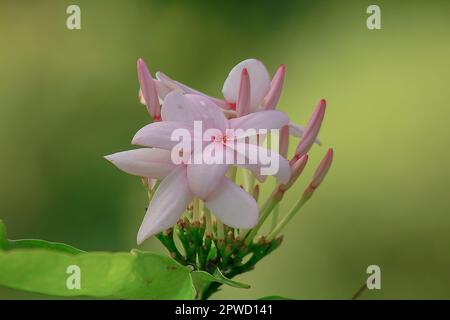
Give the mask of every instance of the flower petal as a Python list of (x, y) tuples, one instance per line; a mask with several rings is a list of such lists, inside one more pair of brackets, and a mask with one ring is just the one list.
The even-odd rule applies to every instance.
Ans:
[(192, 125), (184, 123), (167, 121), (158, 122), (152, 123), (140, 129), (135, 135), (132, 140), (132, 144), (159, 148), (167, 150), (171, 150), (175, 146), (181, 142), (174, 140), (176, 139), (172, 139), (172, 135), (177, 129), (182, 130), (187, 130), (184, 132), (189, 133), (190, 137), (193, 137), (193, 129)]
[[(161, 81), (153, 79), (154, 82), (156, 87), (157, 92), (159, 99), (159, 104), (163, 104), (162, 103), (167, 94), (171, 92), (172, 90), (163, 83)], [(139, 89), (138, 96), (138, 98), (141, 104), (146, 105), (146, 103), (142, 93), (142, 91), (143, 90)]]
[(154, 148), (143, 148), (116, 153), (104, 157), (118, 168), (130, 174), (145, 177), (154, 178), (160, 180), (164, 179), (175, 167), (171, 160), (171, 155), (170, 151)]
[(229, 180), (228, 178), (224, 177), (219, 185), (214, 192), (210, 194), (209, 198), (205, 201), (205, 205), (225, 224), (231, 227), (248, 229), (253, 227), (257, 224), (259, 216), (259, 209), (255, 200), (251, 195)]
[[(270, 110), (266, 111), (261, 111), (252, 113), (242, 117), (232, 119), (228, 120), (230, 128), (236, 130), (240, 129), (245, 130), (260, 130), (264, 129), (268, 130), (281, 128), (289, 123), (289, 119), (283, 112), (274, 110)], [(238, 131), (238, 136), (242, 136)]]
[(204, 130), (210, 128), (217, 129), (224, 133), (229, 124), (222, 110), (215, 105), (212, 101), (198, 94), (183, 94), (179, 92), (172, 92), (167, 95), (164, 101), (162, 111), (162, 119), (165, 121), (174, 121), (188, 123), (192, 123), (195, 121), (202, 121), (203, 128)]
[(270, 78), (267, 70), (261, 61), (254, 59), (248, 59), (241, 62), (232, 69), (224, 83), (222, 91), (227, 102), (236, 103), (238, 98), (241, 74), (243, 69), (246, 68), (249, 74), (251, 88), (250, 86), (251, 95), (250, 104), (252, 112), (257, 111), (259, 106), (262, 104), (263, 99), (269, 90), (270, 86)]
[[(202, 163), (198, 164), (192, 163), (187, 165), (187, 173), (188, 183), (191, 190), (196, 196), (203, 200), (207, 198), (215, 189), (219, 185), (227, 170), (229, 164), (225, 164), (223, 160), (222, 163), (212, 163), (211, 159), (204, 159), (210, 157), (205, 150), (203, 153), (203, 159)], [(224, 148), (223, 145), (217, 146), (222, 149)]]
[(157, 72), (156, 75), (157, 79), (173, 90), (174, 90), (188, 94), (195, 94), (200, 95), (210, 100), (218, 106), (222, 108), (227, 109), (229, 108), (228, 104), (223, 100), (212, 97), (181, 83), (177, 81), (172, 79), (163, 73), (161, 72)]
[(154, 81), (161, 104), (164, 99), (172, 90), (159, 80), (154, 80)]
[[(295, 137), (302, 137), (304, 133), (305, 129), (301, 126), (297, 124), (291, 122), (288, 124), (289, 128), (289, 134)], [(322, 145), (321, 141), (317, 138), (316, 137), (315, 142), (318, 146)]]
[(239, 167), (249, 170), (260, 183), (262, 183), (266, 181), (267, 175), (262, 175), (261, 172), (261, 168), (259, 165), (255, 164), (250, 164), (246, 163), (248, 164), (235, 164)]
[(248, 170), (251, 171), (257, 180), (262, 183), (266, 180), (267, 176), (263, 175), (261, 175), (261, 167), (257, 164), (250, 164), (248, 158), (246, 158), (243, 154), (241, 158), (244, 161), (238, 161), (238, 154), (236, 150), (231, 147), (228, 146), (224, 148), (225, 154), (225, 159), (233, 159), (233, 162), (228, 164), (232, 164), (234, 165)]
[(228, 147), (233, 149), (246, 158), (244, 166), (238, 163), (236, 164), (248, 169), (255, 173), (255, 176), (258, 177), (258, 171), (260, 176), (266, 176), (268, 175), (275, 176), (279, 183), (286, 184), (289, 180), (291, 171), (290, 166), (288, 161), (277, 153), (269, 149), (253, 144), (238, 142), (233, 145), (231, 144), (227, 144)]
[(290, 135), (292, 135), (296, 137), (301, 137), (303, 135), (305, 128), (297, 124), (291, 122), (287, 125), (289, 126), (289, 131)]
[(156, 191), (145, 215), (137, 236), (137, 243), (140, 244), (148, 238), (174, 225), (187, 207), (193, 197), (191, 192), (188, 187), (186, 175), (186, 170), (185, 166), (179, 166), (168, 175), (161, 183)]
[(201, 109), (197, 105), (193, 104), (191, 100), (186, 97), (186, 95), (178, 91), (172, 91), (166, 96), (164, 100), (161, 114), (163, 121), (191, 122), (201, 119)]

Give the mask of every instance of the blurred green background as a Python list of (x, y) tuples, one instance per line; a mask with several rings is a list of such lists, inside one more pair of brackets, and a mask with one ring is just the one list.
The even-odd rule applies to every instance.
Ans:
[[(449, 148), (450, 90), (450, 1), (236, 1), (104, 1), (2, 1), (0, 5), (0, 217), (8, 226), (10, 238), (40, 238), (68, 243), (85, 250), (127, 251), (136, 246), (135, 239), (146, 205), (146, 194), (138, 179), (120, 172), (103, 159), (104, 155), (129, 148), (132, 135), (149, 120), (146, 111), (137, 101), (136, 59), (143, 56), (153, 73), (158, 70), (210, 94), (219, 96), (222, 84), (230, 68), (240, 61), (250, 57), (262, 59), (272, 75), (280, 63), (286, 64), (287, 76), (280, 106), (295, 122), (304, 123), (321, 97), (328, 100), (328, 111), (320, 137), (326, 146), (312, 150), (311, 163), (302, 180), (288, 196), (284, 208), (296, 200), (328, 146), (335, 147), (335, 162), (327, 179), (299, 216), (286, 228), (284, 245), (259, 264), (253, 272), (243, 275), (238, 279), (253, 285), (251, 290), (224, 288), (215, 298), (254, 298), (275, 294), (301, 299), (349, 299), (367, 278), (366, 267), (375, 263), (381, 267), (382, 290), (365, 292), (362, 298), (450, 298), (450, 152)], [(82, 30), (66, 30), (66, 8), (70, 3), (81, 6)], [(379, 4), (382, 15), (382, 30), (368, 30), (366, 9), (369, 4)], [(0, 298), (48, 298), (0, 287)], [(143, 249), (164, 251), (156, 239), (144, 244)]]

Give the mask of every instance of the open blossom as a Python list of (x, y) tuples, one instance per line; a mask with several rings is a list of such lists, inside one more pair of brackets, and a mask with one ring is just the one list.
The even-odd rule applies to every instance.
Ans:
[[(212, 152), (227, 155), (234, 152), (247, 157), (254, 155), (244, 163), (236, 163), (249, 169), (258, 175), (263, 165), (262, 158), (256, 155), (267, 154), (280, 168), (273, 174), (280, 180), (285, 180), (289, 170), (286, 160), (275, 152), (258, 146), (245, 139), (248, 135), (254, 135), (263, 130), (279, 129), (286, 125), (289, 120), (285, 114), (275, 110), (253, 113), (239, 118), (227, 119), (217, 106), (210, 100), (195, 94), (182, 94), (178, 92), (173, 92), (165, 97), (162, 113), (162, 122), (149, 124), (137, 132), (133, 139), (133, 144), (151, 147), (156, 147), (168, 150), (174, 150), (179, 143), (172, 135), (178, 130), (182, 129), (189, 133), (189, 137), (195, 137), (195, 121), (200, 122), (208, 137), (201, 137), (203, 149), (202, 157), (207, 163)], [(228, 165), (224, 165), (221, 171), (226, 171)], [(199, 166), (205, 170), (209, 167)], [(203, 188), (209, 189), (209, 185)], [(197, 158), (196, 153), (193, 160)]]
[[(200, 95), (210, 100), (223, 109), (224, 113), (229, 117), (241, 116), (250, 113), (265, 110), (274, 110), (278, 103), (283, 86), (286, 69), (283, 64), (279, 68), (271, 81), (268, 71), (262, 62), (256, 59), (248, 59), (241, 62), (232, 68), (223, 85), (222, 91), (223, 95), (223, 99), (212, 97), (170, 78), (162, 72), (157, 72), (155, 82), (157, 88), (157, 92), (160, 98), (164, 99), (169, 92), (174, 91)], [(302, 126), (289, 122), (289, 134), (299, 137), (303, 136), (304, 129)], [(141, 102), (146, 105), (145, 98), (143, 94), (144, 90), (141, 84), (140, 97)], [(240, 104), (243, 99), (247, 103)], [(320, 142), (317, 138), (316, 143)]]
[[(148, 238), (174, 225), (180, 217), (194, 197), (194, 194), (189, 186), (187, 164), (175, 165), (171, 160), (171, 151), (155, 148), (142, 148), (116, 153), (105, 157), (119, 168), (130, 174), (162, 180), (150, 203), (138, 233), (137, 240), (139, 245)], [(206, 206), (211, 209), (218, 218), (225, 223), (231, 226), (246, 228), (251, 228), (257, 223), (259, 210), (253, 197), (224, 176), (215, 177), (217, 185), (204, 201)]]
[[(229, 131), (246, 133), (248, 129), (278, 129), (288, 124), (288, 117), (281, 112), (273, 110), (253, 113), (236, 119), (227, 119), (219, 107), (201, 95), (172, 92), (165, 97), (161, 114), (162, 121), (150, 124), (138, 131), (133, 139), (133, 143), (151, 148), (138, 149), (118, 153), (105, 157), (125, 172), (139, 176), (162, 180), (161, 184), (154, 195), (138, 234), (138, 244), (149, 237), (172, 226), (180, 217), (194, 197), (201, 199), (210, 210), (223, 222), (231, 227), (242, 228), (252, 228), (258, 221), (259, 209), (253, 197), (230, 180), (225, 175), (230, 163), (216, 163), (210, 159), (212, 155), (211, 148), (216, 153), (220, 152), (225, 155), (234, 155), (244, 150), (252, 154), (268, 154), (279, 165), (274, 175), (281, 184), (289, 181), (291, 169), (287, 160), (276, 153), (246, 141), (240, 135), (229, 135)], [(209, 129), (213, 134), (212, 138), (201, 142), (201, 156), (205, 161), (198, 163), (190, 160), (197, 155), (190, 148), (179, 150), (187, 155), (186, 161), (176, 164), (172, 158), (172, 152), (179, 142), (172, 140), (172, 133), (182, 128), (193, 135), (195, 121), (202, 123), (205, 129)], [(265, 164), (258, 157), (242, 163), (232, 163), (250, 170), (262, 180), (261, 173)]]
[[(321, 100), (309, 121), (306, 129), (291, 123), (285, 114), (276, 110), (284, 82), (285, 68), (282, 64), (271, 80), (263, 63), (255, 59), (244, 60), (231, 70), (223, 85), (223, 98), (211, 97), (170, 78), (161, 72), (157, 72), (154, 80), (143, 60), (139, 59), (137, 65), (140, 88), (139, 95), (154, 122), (142, 128), (135, 134), (132, 143), (146, 148), (116, 153), (105, 157), (124, 172), (142, 177), (153, 185), (155, 181), (161, 181), (160, 185), (156, 187), (138, 234), (138, 243), (142, 243), (145, 239), (174, 225), (194, 199), (199, 199), (225, 224), (234, 228), (252, 228), (259, 223), (252, 231), (256, 232), (270, 211), (266, 212), (259, 222), (259, 209), (253, 196), (247, 192), (256, 193), (250, 179), (246, 191), (234, 183), (234, 178), (225, 176), (230, 166), (238, 166), (251, 172), (262, 183), (268, 174), (275, 176), (279, 183), (273, 195), (275, 201), (280, 201), (285, 191), (291, 187), (303, 170), (308, 160), (308, 152), (314, 143), (318, 143), (318, 135), (325, 111), (325, 100)], [(274, 129), (280, 130), (279, 143), (279, 154), (260, 146), (268, 131)], [(291, 162), (286, 160), (290, 135), (302, 136)], [(205, 134), (195, 135), (199, 126), (202, 133), (205, 129)], [(276, 163), (274, 171), (270, 163)], [(189, 139), (179, 142), (187, 135)]]
[[(148, 192), (150, 202), (137, 235), (138, 245), (154, 235), (168, 250), (172, 258), (180, 263), (211, 274), (219, 272), (228, 279), (253, 269), (256, 263), (280, 246), (283, 237), (280, 233), (312, 197), (330, 169), (333, 159), (333, 148), (328, 150), (303, 193), (296, 196), (296, 200), (288, 210), (281, 210), (281, 202), (292, 189), (311, 161), (309, 152), (315, 143), (319, 144), (317, 138), (325, 116), (326, 100), (320, 100), (304, 129), (291, 123), (289, 119), (283, 112), (275, 110), (280, 98), (285, 76), (285, 68), (282, 64), (271, 80), (265, 67), (259, 60), (249, 59), (241, 62), (231, 70), (222, 88), (223, 98), (211, 97), (170, 78), (159, 71), (154, 79), (143, 60), (139, 59), (137, 64), (139, 84), (139, 99), (145, 104), (153, 122), (140, 129), (132, 139), (132, 143), (142, 148), (112, 154), (104, 157), (121, 170), (140, 177)], [(199, 287), (198, 298), (205, 299), (218, 290), (217, 282)], [(262, 183), (269, 174), (277, 180), (272, 192), (266, 193), (261, 191)], [(289, 142), (292, 135), (301, 137), (293, 154), (289, 157)]]

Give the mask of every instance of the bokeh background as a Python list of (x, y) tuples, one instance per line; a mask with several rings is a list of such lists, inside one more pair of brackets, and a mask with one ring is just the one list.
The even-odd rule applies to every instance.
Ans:
[[(127, 251), (136, 246), (135, 237), (146, 207), (146, 194), (138, 179), (120, 172), (102, 158), (106, 154), (128, 149), (134, 132), (148, 122), (147, 110), (137, 102), (136, 58), (143, 57), (153, 72), (158, 70), (212, 95), (220, 96), (221, 86), (230, 68), (240, 61), (250, 57), (261, 58), (272, 74), (281, 62), (287, 66), (286, 84), (279, 106), (297, 122), (305, 123), (319, 98), (327, 98), (328, 110), (320, 137), (325, 147), (316, 147), (311, 154), (311, 163), (318, 163), (328, 146), (335, 147), (335, 163), (327, 179), (299, 216), (285, 229), (285, 243), (253, 271), (238, 278), (252, 285), (250, 290), (224, 288), (215, 298), (255, 298), (275, 294), (300, 299), (349, 299), (367, 278), (366, 267), (372, 264), (380, 265), (382, 274), (382, 290), (365, 292), (361, 298), (373, 299), (450, 298), (450, 151), (449, 147), (450, 91), (450, 1), (355, 1), (174, 1), (81, 1), (1, 1), (0, 8), (0, 216), (8, 226), (10, 238), (40, 238), (68, 243), (85, 250)], [(66, 7), (77, 3), (81, 8), (82, 30), (66, 30)], [(382, 14), (382, 30), (368, 30), (366, 8), (371, 4), (379, 4)], [(314, 170), (314, 164), (306, 172), (302, 181), (288, 195), (284, 208), (294, 203)], [(0, 287), (0, 298), (49, 298), (45, 296), (26, 293)], [(141, 248), (163, 252), (162, 246), (153, 238)]]

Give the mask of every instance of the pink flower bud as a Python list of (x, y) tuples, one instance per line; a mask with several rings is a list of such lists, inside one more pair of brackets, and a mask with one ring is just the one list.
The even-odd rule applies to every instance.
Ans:
[(160, 108), (158, 96), (156, 86), (152, 77), (144, 61), (140, 58), (137, 62), (137, 67), (138, 77), (142, 94), (142, 97), (145, 102), (148, 112), (155, 122), (156, 121), (160, 120)]
[(306, 154), (301, 157), (291, 164), (291, 175), (290, 179), (288, 183), (284, 185), (280, 185), (279, 189), (284, 192), (285, 191), (291, 187), (296, 181), (303, 171), (308, 161), (308, 155)]
[(297, 147), (295, 154), (297, 158), (301, 157), (308, 152), (316, 140), (321, 127), (322, 122), (324, 117), (326, 106), (326, 102), (323, 98), (317, 106), (309, 121), (302, 137)]
[(304, 193), (304, 196), (309, 197), (313, 194), (314, 190), (319, 186), (324, 179), (327, 173), (331, 166), (333, 159), (333, 155), (334, 153), (332, 148), (330, 148), (327, 152), (317, 168), (313, 176), (312, 180), (307, 188)]
[(263, 106), (265, 110), (272, 110), (276, 108), (278, 102), (281, 95), (281, 92), (283, 87), (285, 74), (285, 66), (281, 65), (278, 69), (271, 82), (269, 91), (265, 97), (264, 100)]
[(287, 158), (289, 143), (289, 126), (284, 126), (280, 129), (279, 134), (279, 153), (282, 157)]
[(241, 73), (240, 84), (236, 106), (237, 117), (245, 116), (246, 115), (250, 113), (250, 100), (251, 96), (250, 79), (248, 71), (245, 67), (244, 67)]

